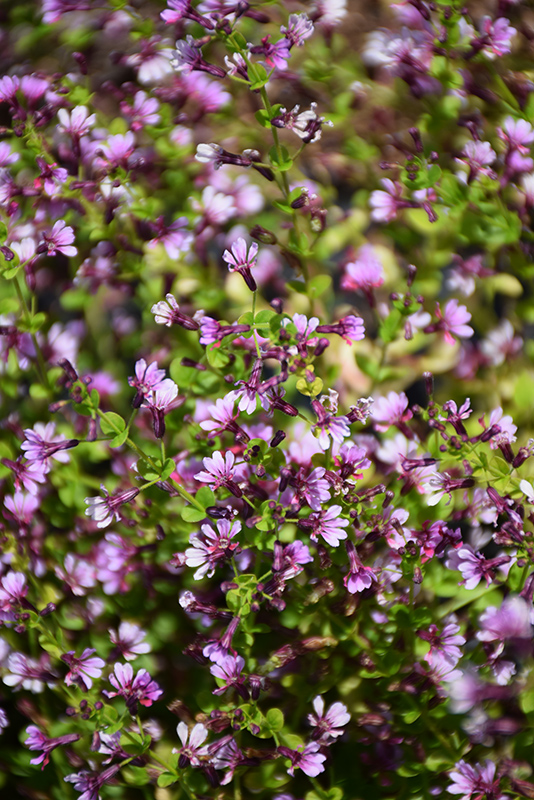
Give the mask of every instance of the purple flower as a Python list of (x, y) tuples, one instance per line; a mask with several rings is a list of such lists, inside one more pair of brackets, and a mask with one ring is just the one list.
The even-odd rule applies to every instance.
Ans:
[(219, 663), (214, 664), (210, 667), (210, 671), (213, 676), (224, 682), (223, 685), (212, 691), (214, 695), (220, 695), (230, 688), (234, 687), (245, 702), (249, 699), (249, 695), (248, 691), (244, 685), (244, 678), (241, 673), (245, 665), (244, 659), (240, 656), (228, 655), (220, 660)]
[(366, 244), (361, 246), (357, 252), (355, 261), (349, 263), (345, 265), (345, 271), (341, 280), (341, 287), (346, 290), (370, 292), (374, 288), (381, 286), (385, 279), (383, 266), (377, 255), (375, 248), (371, 244)]
[(350, 524), (348, 520), (341, 517), (342, 507), (338, 505), (334, 505), (323, 511), (313, 514), (306, 520), (301, 520), (299, 525), (307, 529), (311, 528), (310, 537), (313, 541), (317, 541), (318, 535), (322, 536), (325, 541), (333, 547), (337, 547), (341, 540), (347, 539), (347, 533), (344, 529)]
[(122, 622), (119, 627), (118, 632), (114, 630), (110, 630), (110, 640), (119, 650), (123, 658), (127, 661), (131, 661), (136, 659), (138, 655), (146, 654), (151, 651), (151, 645), (144, 641), (146, 632), (137, 625), (129, 622)]
[(456, 299), (452, 299), (446, 303), (445, 307), (442, 311), (438, 302), (436, 309), (436, 314), (439, 320), (438, 329), (444, 332), (445, 341), (452, 346), (455, 342), (454, 337), (463, 338), (468, 338), (474, 335), (474, 329), (465, 323), (471, 321), (471, 315), (467, 310), (466, 306), (462, 305)]
[(460, 627), (454, 623), (448, 623), (439, 634), (437, 626), (433, 624), (429, 626), (428, 631), (418, 631), (419, 637), (430, 643), (430, 651), (425, 655), (425, 659), (431, 664), (435, 656), (443, 660), (448, 660), (454, 665), (461, 659), (462, 652), (459, 646), (465, 644), (466, 640), (463, 636), (459, 634)]
[(121, 167), (127, 170), (132, 166), (132, 159), (135, 149), (135, 137), (133, 132), (129, 131), (126, 134), (120, 134), (110, 135), (100, 148), (110, 167), (114, 168)]
[(295, 488), (295, 496), (292, 501), (306, 502), (313, 511), (320, 511), (322, 504), (330, 500), (330, 484), (325, 478), (326, 470), (322, 467), (317, 467), (306, 477), (304, 472), (304, 468), (301, 468), (295, 477), (290, 480), (290, 484)]
[(52, 230), (48, 234), (43, 234), (42, 241), (38, 248), (38, 252), (45, 252), (50, 256), (56, 255), (58, 252), (70, 257), (77, 255), (77, 248), (71, 245), (75, 240), (74, 231), (72, 227), (66, 225), (65, 220), (59, 220), (54, 223)]
[(44, 735), (37, 726), (31, 725), (26, 730), (28, 737), (25, 741), (25, 745), (31, 750), (42, 750), (41, 754), (35, 758), (31, 759), (30, 763), (36, 765), (42, 763), (42, 770), (49, 762), (50, 753), (57, 747), (63, 745), (72, 743), (80, 739), (80, 734), (67, 734), (59, 737), (49, 738)]
[(325, 706), (323, 697), (318, 694), (313, 701), (314, 713), (308, 715), (308, 721), (315, 729), (312, 734), (312, 738), (319, 741), (324, 744), (327, 744), (344, 733), (343, 727), (349, 723), (351, 717), (345, 705), (339, 702), (333, 703), (325, 714)]
[[(183, 254), (190, 250), (193, 240), (193, 235), (191, 231), (187, 230), (189, 220), (185, 217), (180, 217), (169, 224), (165, 224), (164, 217), (159, 217), (155, 222), (156, 236), (147, 242), (147, 247), (152, 250), (157, 244), (162, 244), (169, 258), (174, 259), (178, 259)], [(191, 327), (192, 323), (197, 321), (180, 312), (170, 321), (182, 325), (188, 329), (198, 329)], [(167, 301), (171, 306), (175, 312), (178, 312), (178, 305), (172, 295), (167, 295)], [(162, 315), (167, 316), (169, 310), (163, 308)], [(160, 324), (170, 324), (167, 322), (160, 322), (156, 320)], [(187, 324), (183, 325), (184, 320)], [(168, 299), (171, 297), (172, 301)]]
[(83, 690), (88, 690), (92, 688), (92, 679), (101, 677), (103, 667), (105, 667), (105, 661), (98, 657), (92, 655), (97, 651), (92, 648), (86, 648), (82, 653), (80, 657), (76, 657), (73, 651), (69, 651), (60, 657), (69, 667), (69, 671), (65, 677), (65, 683), (69, 686), (75, 683)]
[(3, 682), (8, 686), (12, 687), (15, 691), (23, 688), (36, 694), (44, 691), (45, 683), (50, 686), (56, 676), (50, 669), (49, 659), (47, 655), (42, 655), (39, 661), (26, 656), (21, 653), (11, 653), (9, 656), (5, 665), (6, 673), (3, 677)]
[(208, 735), (208, 729), (200, 723), (195, 724), (191, 732), (185, 722), (180, 722), (177, 727), (177, 732), (182, 744), (180, 750), (173, 749), (173, 753), (178, 752), (180, 753), (178, 764), (179, 768), (183, 769), (190, 764), (195, 767), (201, 766), (200, 758), (206, 754), (206, 748), (201, 747)]
[(388, 430), (391, 425), (396, 425), (406, 435), (407, 431), (411, 435), (405, 424), (413, 416), (412, 412), (408, 409), (408, 398), (404, 392), (398, 393), (391, 391), (387, 396), (375, 399), (371, 411), (371, 416), (378, 431), (384, 432)]
[(218, 435), (224, 431), (229, 430), (236, 434), (240, 429), (235, 421), (239, 416), (238, 412), (234, 411), (235, 403), (235, 399), (232, 392), (224, 398), (217, 399), (214, 405), (209, 406), (208, 411), (212, 419), (210, 420), (201, 420), (200, 427), (204, 430), (208, 431), (212, 436)]
[(499, 779), (495, 780), (496, 764), (487, 760), (485, 766), (478, 764), (473, 767), (461, 760), (455, 764), (456, 771), (450, 772), (450, 777), (453, 783), (446, 789), (449, 793), (462, 795), (461, 800), (469, 800), (474, 793), (479, 799), (484, 796), (493, 800), (498, 800), (504, 796), (499, 788)]
[(139, 490), (134, 488), (121, 492), (115, 495), (110, 495), (105, 487), (101, 484), (101, 489), (105, 497), (88, 497), (84, 499), (88, 507), (84, 513), (96, 522), (98, 528), (104, 528), (109, 526), (115, 521), (119, 522), (121, 519), (120, 507), (124, 504), (130, 502), (139, 494)]
[(498, 136), (507, 144), (509, 149), (515, 149), (524, 154), (530, 153), (530, 146), (534, 141), (534, 130), (530, 124), (525, 119), (519, 119), (515, 120), (510, 116), (504, 120), (502, 128), (498, 127), (497, 132)]
[(301, 769), (304, 773), (310, 777), (315, 777), (324, 771), (324, 761), (326, 761), (326, 756), (320, 752), (320, 744), (317, 742), (313, 742), (301, 747), (296, 751), (286, 747), (277, 747), (278, 753), (291, 760), (291, 765), (287, 771), (290, 775), (294, 776), (294, 770), (297, 768)]
[(340, 335), (349, 345), (356, 341), (360, 341), (365, 338), (365, 327), (362, 319), (353, 315), (348, 315), (335, 324), (319, 325), (316, 329), (318, 333), (334, 333)]
[(165, 369), (159, 369), (155, 361), (147, 365), (145, 359), (141, 358), (135, 363), (135, 377), (128, 378), (129, 385), (137, 390), (137, 393), (132, 404), (134, 408), (140, 407), (143, 401), (144, 397), (154, 390), (160, 388), (165, 378)]
[(49, 472), (51, 468), (51, 459), (53, 458), (62, 463), (69, 463), (69, 454), (65, 451), (78, 444), (78, 440), (67, 440), (63, 434), (55, 434), (55, 423), (36, 423), (33, 429), (25, 429), (24, 432), (26, 438), (21, 447), (28, 462), (40, 464), (44, 467), (45, 472)]
[(240, 273), (251, 291), (256, 291), (257, 287), (256, 283), (251, 273), (251, 269), (256, 266), (258, 251), (258, 244), (254, 241), (248, 249), (245, 239), (239, 237), (232, 245), (230, 250), (225, 250), (223, 254), (223, 259), (227, 264), (230, 272), (236, 271)]
[(486, 608), (479, 619), (481, 630), (477, 631), (476, 635), (479, 640), (485, 642), (498, 641), (502, 642), (509, 639), (531, 639), (532, 633), (530, 610), (525, 600), (518, 596), (509, 596), (503, 602), (500, 608), (492, 606)]
[(314, 29), (313, 23), (304, 12), (300, 14), (290, 14), (287, 26), (281, 26), (280, 30), (285, 36), (289, 43), (290, 48), (294, 46), (302, 46), (307, 39), (312, 36)]
[[(293, 132), (306, 144), (313, 143), (320, 140), (322, 136), (322, 129), (323, 125), (332, 126), (332, 122), (326, 120), (324, 116), (319, 116), (316, 111), (317, 104), (312, 102), (308, 110), (300, 111), (300, 105), (295, 105), (290, 112), (284, 107), (281, 108), (277, 116), (271, 119), (271, 124), (278, 128), (284, 128)], [(305, 191), (302, 198), (309, 198)]]
[(269, 41), (270, 34), (262, 38), (260, 45), (250, 47), (250, 53), (264, 55), (266, 65), (272, 69), (286, 70), (287, 62), (290, 57), (290, 42), (285, 38), (273, 43)]
[(176, 43), (176, 49), (173, 53), (172, 67), (178, 71), (187, 74), (195, 70), (207, 72), (215, 77), (221, 78), (226, 76), (224, 70), (219, 67), (208, 63), (203, 59), (200, 47), (196, 45), (194, 38), (188, 34), (185, 41), (179, 39)]
[(174, 324), (178, 324), (188, 330), (198, 330), (199, 324), (195, 320), (181, 312), (178, 304), (175, 298), (172, 294), (168, 293), (164, 301), (160, 301), (152, 306), (151, 311), (155, 316), (155, 320), (156, 324), (161, 324), (170, 327)]
[(469, 167), (469, 173), (467, 177), (467, 183), (471, 183), (480, 173), (489, 177), (495, 177), (493, 171), (486, 168), (496, 160), (496, 154), (489, 142), (477, 141), (470, 141), (465, 146), (460, 157), (456, 158), (459, 163), (463, 163)]
[(149, 707), (160, 697), (163, 692), (145, 669), (141, 669), (134, 678), (133, 667), (129, 664), (123, 665), (117, 662), (114, 667), (114, 674), (110, 675), (109, 680), (116, 691), (104, 691), (105, 695), (110, 698), (117, 696), (121, 696), (125, 699), (127, 707), (131, 714), (135, 716), (137, 712), (137, 704), (140, 703), (144, 706)]
[(0, 609), (5, 612), (9, 612), (19, 607), (26, 596), (28, 591), (26, 584), (26, 578), (24, 574), (19, 572), (11, 571), (0, 579)]
[(59, 123), (58, 128), (64, 132), (69, 134), (74, 138), (79, 138), (87, 134), (92, 126), (96, 123), (96, 114), (90, 114), (86, 106), (77, 106), (69, 112), (64, 109), (59, 109), (58, 113)]
[(58, 577), (66, 583), (72, 593), (77, 596), (83, 596), (87, 593), (86, 589), (95, 587), (96, 582), (95, 567), (86, 561), (73, 555), (72, 553), (68, 553), (65, 557), (64, 562), (64, 568), (60, 567), (59, 565), (55, 567), (55, 572)]
[(99, 790), (101, 786), (110, 781), (120, 768), (120, 764), (116, 764), (109, 767), (101, 773), (83, 770), (78, 773), (71, 774), (65, 777), (64, 780), (73, 784), (76, 791), (83, 793), (77, 800), (100, 800)]
[(376, 574), (372, 568), (364, 566), (357, 554), (356, 550), (352, 542), (347, 541), (346, 546), (350, 566), (349, 573), (343, 578), (343, 582), (349, 593), (354, 594), (370, 588), (373, 582), (378, 580)]
[(235, 497), (242, 497), (242, 492), (236, 481), (235, 456), (231, 451), (227, 451), (224, 455), (219, 451), (215, 451), (212, 457), (204, 457), (203, 462), (205, 470), (198, 473), (194, 476), (196, 480), (209, 484), (212, 484), (214, 489), (221, 487), (227, 488)]
[(28, 525), (33, 518), (35, 512), (39, 506), (39, 500), (30, 494), (26, 494), (19, 491), (16, 491), (13, 497), (9, 496), (5, 497), (4, 504), (5, 509), (22, 525)]
[[(402, 184), (386, 178), (380, 181), (385, 190), (376, 190), (371, 193), (369, 202), (372, 209), (371, 213), (371, 217), (374, 221), (381, 222), (388, 222), (396, 218), (398, 210), (411, 205), (412, 204), (402, 198), (404, 190)], [(371, 280), (376, 280), (379, 274), (376, 269), (365, 268), (363, 265), (354, 271), (354, 282), (358, 284), (365, 282), (367, 285)], [(364, 248), (371, 248), (371, 245), (363, 245), (359, 252)], [(342, 288), (353, 288), (352, 286), (347, 286), (342, 283)], [(352, 280), (352, 271), (348, 279)], [(360, 288), (359, 285), (354, 288)], [(383, 274), (382, 280), (379, 286), (383, 281)]]
[(509, 23), (508, 19), (501, 17), (493, 22), (489, 16), (485, 16), (482, 20), (481, 27), (482, 32), (480, 40), (483, 46), (482, 48), (486, 55), (493, 59), (511, 52), (511, 40), (517, 32)]
[(148, 394), (143, 398), (142, 405), (150, 410), (152, 417), (153, 426), (155, 438), (162, 438), (165, 433), (165, 414), (169, 412), (175, 405), (179, 390), (177, 384), (171, 379), (167, 378), (162, 381)]
[(134, 97), (132, 105), (124, 101), (120, 104), (121, 110), (125, 116), (129, 119), (131, 128), (134, 132), (142, 129), (148, 125), (155, 125), (160, 121), (161, 117), (157, 112), (159, 108), (159, 103), (157, 99), (149, 97), (144, 91), (137, 91)]
[(191, 547), (185, 551), (185, 562), (189, 567), (198, 568), (194, 575), (194, 580), (201, 580), (206, 574), (209, 578), (214, 574), (215, 568), (223, 561), (237, 554), (240, 550), (239, 542), (231, 540), (241, 531), (241, 524), (237, 521), (217, 520), (217, 532), (208, 524), (201, 525), (202, 537), (198, 534), (193, 534), (190, 539)]
[(313, 425), (313, 430), (322, 449), (326, 451), (330, 445), (330, 439), (334, 442), (342, 445), (344, 438), (350, 436), (350, 431), (347, 416), (335, 416), (329, 413), (325, 407), (328, 404), (337, 411), (337, 401), (333, 407), (330, 402), (330, 398), (324, 396), (319, 400), (312, 400), (311, 405), (318, 419), (317, 423)]

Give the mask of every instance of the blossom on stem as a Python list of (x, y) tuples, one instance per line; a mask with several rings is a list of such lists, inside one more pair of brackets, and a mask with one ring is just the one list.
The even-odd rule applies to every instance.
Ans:
[(345, 705), (339, 702), (333, 703), (325, 713), (325, 706), (323, 697), (319, 694), (313, 701), (314, 713), (308, 714), (308, 720), (314, 729), (312, 735), (312, 739), (320, 741), (322, 743), (327, 744), (342, 735), (344, 732), (343, 728), (347, 725), (351, 718)]
[(216, 695), (222, 694), (230, 688), (235, 688), (238, 693), (246, 703), (249, 698), (249, 694), (244, 684), (245, 679), (241, 674), (245, 664), (244, 659), (240, 656), (235, 656), (230, 654), (223, 658), (218, 663), (211, 665), (210, 670), (211, 674), (223, 682), (223, 685), (212, 691)]
[(138, 408), (142, 405), (143, 400), (151, 391), (159, 389), (165, 378), (165, 370), (158, 368), (157, 362), (153, 362), (148, 365), (143, 357), (135, 363), (135, 377), (128, 377), (128, 384), (137, 390), (137, 392), (132, 404), (134, 408)]
[(180, 722), (177, 727), (177, 733), (183, 746), (178, 750), (173, 748), (173, 753), (180, 753), (178, 763), (179, 768), (183, 769), (190, 764), (195, 767), (199, 767), (201, 763), (200, 758), (206, 754), (206, 747), (201, 747), (208, 735), (208, 730), (203, 724), (198, 723), (190, 730), (185, 722)]
[(201, 526), (202, 536), (198, 534), (193, 534), (190, 539), (191, 547), (185, 551), (185, 562), (189, 567), (198, 568), (193, 576), (195, 580), (200, 580), (206, 575), (210, 578), (219, 564), (240, 552), (239, 542), (231, 540), (241, 531), (241, 522), (222, 519), (216, 522), (217, 528), (216, 532), (209, 523)]
[(69, 667), (69, 671), (65, 677), (65, 683), (69, 686), (75, 683), (83, 690), (88, 690), (92, 688), (92, 678), (100, 678), (102, 672), (102, 668), (105, 667), (105, 661), (98, 657), (94, 657), (95, 649), (91, 648), (86, 648), (82, 653), (80, 657), (76, 657), (73, 651), (69, 651), (60, 657)]
[(169, 412), (174, 407), (178, 394), (179, 389), (176, 383), (172, 379), (166, 378), (143, 399), (142, 406), (148, 408), (152, 415), (154, 434), (157, 438), (163, 438), (165, 431), (165, 414)]
[(320, 752), (320, 744), (317, 742), (312, 742), (293, 750), (284, 746), (279, 746), (277, 749), (279, 753), (291, 761), (291, 765), (287, 771), (292, 777), (296, 768), (301, 769), (304, 773), (310, 777), (315, 777), (325, 770), (324, 763), (326, 756)]
[(376, 573), (373, 569), (364, 565), (361, 561), (352, 542), (346, 540), (346, 546), (350, 568), (348, 574), (344, 576), (343, 582), (349, 593), (354, 594), (368, 589), (372, 586), (373, 582), (378, 580)]
[(448, 660), (455, 665), (461, 657), (462, 653), (460, 646), (466, 643), (466, 638), (459, 634), (460, 629), (459, 625), (453, 623), (449, 623), (444, 626), (443, 630), (439, 632), (437, 626), (432, 623), (426, 631), (422, 630), (418, 631), (418, 636), (426, 641), (430, 644), (430, 649), (425, 656), (425, 660), (431, 664), (436, 656), (444, 660)]
[(347, 539), (347, 533), (344, 529), (350, 524), (348, 519), (341, 517), (342, 507), (338, 505), (334, 505), (325, 510), (314, 513), (308, 519), (299, 521), (299, 526), (310, 531), (310, 538), (316, 542), (319, 535), (329, 544), (334, 547), (338, 546), (341, 540)]
[(31, 759), (30, 763), (34, 765), (42, 764), (42, 770), (49, 763), (50, 753), (59, 746), (72, 743), (80, 739), (80, 734), (68, 734), (53, 738), (46, 737), (36, 725), (29, 725), (26, 730), (28, 737), (24, 743), (29, 749), (34, 751), (38, 750), (43, 751), (36, 757)]
[(114, 667), (114, 672), (108, 679), (116, 691), (109, 691), (105, 690), (104, 693), (108, 698), (112, 698), (116, 696), (122, 696), (125, 700), (128, 709), (132, 716), (136, 716), (138, 703), (147, 707), (151, 706), (163, 693), (157, 683), (153, 680), (148, 672), (144, 669), (139, 670), (135, 677), (132, 666), (129, 664), (123, 665), (117, 662)]
[(53, 458), (61, 463), (67, 463), (70, 457), (66, 450), (78, 445), (78, 439), (67, 440), (63, 434), (55, 434), (55, 423), (36, 423), (32, 429), (25, 429), (24, 432), (26, 438), (21, 447), (28, 462), (38, 464), (43, 466), (46, 472), (50, 471), (52, 465), (50, 460)]
[(146, 634), (138, 625), (128, 622), (122, 622), (119, 627), (118, 631), (110, 630), (110, 640), (119, 650), (123, 658), (127, 661), (135, 660), (140, 655), (145, 654), (151, 651), (151, 645), (144, 641)]
[(288, 41), (290, 47), (297, 46), (302, 46), (307, 39), (312, 36), (314, 29), (313, 23), (304, 12), (299, 14), (290, 14), (287, 26), (281, 26), (280, 30)]
[(42, 242), (37, 249), (37, 253), (46, 253), (51, 256), (61, 253), (68, 257), (77, 255), (77, 248), (71, 245), (75, 240), (74, 229), (66, 224), (64, 220), (57, 220), (54, 224), (51, 231), (42, 235)]
[(0, 579), (0, 609), (5, 612), (9, 612), (14, 609), (19, 608), (27, 594), (28, 590), (26, 583), (26, 576), (21, 572), (10, 571)]
[(322, 401), (324, 398), (320, 400), (312, 400), (311, 405), (317, 417), (317, 422), (312, 427), (315, 434), (322, 449), (326, 451), (330, 445), (330, 438), (334, 442), (342, 444), (344, 439), (350, 435), (350, 431), (347, 416), (335, 416), (327, 411)]
[(212, 457), (204, 457), (203, 462), (205, 470), (198, 473), (194, 476), (196, 480), (213, 485), (214, 490), (222, 486), (226, 488), (230, 491), (237, 497), (242, 497), (242, 492), (236, 481), (235, 456), (231, 451), (227, 451), (224, 455), (219, 451), (215, 451)]
[(58, 110), (58, 115), (59, 123), (58, 128), (65, 133), (69, 134), (74, 138), (79, 138), (87, 134), (92, 126), (96, 123), (96, 114), (90, 114), (86, 106), (76, 106), (70, 112), (63, 108)]
[(490, 797), (494, 800), (499, 800), (504, 797), (499, 787), (499, 777), (495, 781), (496, 764), (487, 760), (484, 767), (477, 763), (474, 767), (461, 760), (455, 764), (455, 771), (450, 772), (450, 777), (452, 781), (451, 785), (447, 787), (447, 791), (452, 794), (462, 795), (461, 800), (469, 800), (474, 794), (477, 798)]
[(165, 300), (160, 301), (151, 307), (151, 311), (155, 316), (155, 320), (156, 324), (161, 324), (170, 327), (174, 324), (178, 324), (188, 330), (199, 330), (199, 322), (181, 312), (175, 297), (171, 293), (167, 293)]
[(240, 237), (232, 245), (230, 250), (225, 250), (222, 257), (227, 264), (230, 272), (236, 271), (240, 273), (248, 287), (252, 291), (256, 291), (257, 287), (256, 283), (251, 273), (251, 269), (256, 266), (258, 251), (258, 244), (254, 241), (248, 249), (246, 240)]
[(383, 432), (389, 430), (390, 426), (395, 425), (406, 435), (408, 433), (411, 437), (411, 430), (410, 432), (405, 423), (412, 418), (413, 414), (408, 408), (409, 402), (405, 392), (397, 393), (391, 390), (386, 397), (375, 398), (370, 415), (377, 430)]
[(323, 125), (332, 126), (332, 122), (317, 114), (316, 110), (317, 104), (312, 102), (309, 110), (300, 111), (300, 105), (296, 104), (290, 112), (284, 107), (280, 109), (277, 116), (271, 119), (271, 124), (278, 128), (284, 128), (293, 132), (306, 144), (313, 143), (321, 139)]
[(467, 324), (471, 319), (471, 314), (467, 310), (466, 306), (462, 305), (455, 299), (451, 299), (446, 304), (442, 312), (439, 302), (437, 303), (436, 310), (436, 315), (439, 321), (436, 326), (428, 326), (424, 331), (433, 333), (433, 329), (443, 331), (445, 340), (448, 344), (453, 345), (455, 341), (454, 337), (461, 338), (469, 338), (474, 335), (474, 330)]
[(139, 490), (135, 488), (128, 489), (115, 495), (110, 495), (105, 486), (101, 485), (101, 489), (105, 497), (86, 497), (85, 501), (88, 507), (85, 511), (86, 516), (91, 517), (96, 523), (98, 528), (105, 528), (112, 524), (114, 521), (119, 522), (122, 518), (119, 510), (122, 505), (130, 502), (139, 494)]
[(479, 620), (481, 628), (477, 631), (476, 635), (479, 640), (485, 642), (498, 641), (502, 642), (511, 639), (531, 639), (532, 631), (530, 610), (525, 600), (519, 596), (509, 596), (503, 602), (500, 608), (492, 606), (485, 609)]

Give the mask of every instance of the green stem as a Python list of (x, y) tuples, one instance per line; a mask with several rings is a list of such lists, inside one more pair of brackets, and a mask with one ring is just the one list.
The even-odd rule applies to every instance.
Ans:
[(259, 343), (255, 326), (256, 299), (257, 292), (255, 290), (253, 293), (252, 306), (253, 328), (253, 335), (255, 343), (257, 356), (260, 361), (262, 357), (261, 355), (261, 351)]

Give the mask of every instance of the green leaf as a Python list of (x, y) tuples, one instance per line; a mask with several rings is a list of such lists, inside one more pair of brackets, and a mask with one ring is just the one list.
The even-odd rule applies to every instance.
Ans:
[(384, 343), (389, 343), (395, 340), (398, 331), (402, 323), (402, 315), (396, 308), (381, 322), (379, 329), (379, 335)]
[(207, 486), (203, 486), (196, 492), (195, 499), (205, 508), (214, 505), (215, 501), (215, 496), (212, 490)]
[(271, 163), (277, 167), (281, 172), (291, 169), (293, 162), (286, 148), (282, 146), (278, 149), (273, 146), (269, 152), (269, 156)]
[(249, 88), (253, 91), (260, 89), (264, 87), (268, 81), (268, 74), (264, 67), (259, 64), (254, 64), (254, 70), (256, 74), (256, 78), (252, 81)]
[(104, 435), (122, 433), (126, 427), (126, 421), (118, 414), (114, 412), (108, 412), (100, 419), (101, 429)]
[(224, 351), (220, 350), (220, 346), (211, 345), (206, 351), (208, 363), (212, 366), (216, 368), (221, 368), (225, 366), (229, 363), (229, 358)]
[(112, 439), (108, 443), (111, 448), (117, 448), (121, 446), (125, 443), (128, 438), (129, 432), (126, 427), (122, 432), (118, 434)]
[(167, 458), (164, 463), (161, 475), (161, 480), (167, 480), (176, 469), (176, 464), (173, 458)]
[(284, 714), (280, 709), (274, 708), (268, 711), (266, 715), (266, 723), (268, 727), (271, 731), (277, 732), (283, 729), (284, 723)]
[(320, 394), (323, 388), (323, 383), (322, 378), (316, 377), (314, 381), (310, 383), (303, 377), (297, 380), (296, 387), (299, 392), (305, 396), (314, 397)]
[(332, 284), (332, 279), (330, 275), (323, 275), (325, 274), (317, 276), (310, 281), (308, 285), (309, 293), (310, 297), (317, 297), (321, 296), (329, 290)]
[(177, 776), (169, 772), (163, 772), (158, 776), (157, 781), (157, 786), (164, 788), (169, 786), (177, 782), (178, 778)]
[(146, 768), (142, 767), (128, 766), (121, 774), (123, 775), (127, 783), (137, 786), (142, 786), (148, 784), (151, 780)]
[(186, 506), (181, 513), (182, 519), (187, 522), (194, 523), (199, 521), (205, 519), (206, 515), (205, 511), (199, 511), (196, 507), (192, 506)]

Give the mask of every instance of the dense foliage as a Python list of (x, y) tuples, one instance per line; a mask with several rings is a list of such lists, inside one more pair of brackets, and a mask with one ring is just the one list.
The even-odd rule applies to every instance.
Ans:
[(202, 1), (22, 0), (0, 4), (0, 253), (0, 490), (2, 494), (0, 568), (0, 779), (2, 796), (62, 800), (132, 799), (362, 800), (461, 796), (463, 800), (534, 797), (534, 623), (533, 400), (534, 158), (533, 10), (526, 1), (400, 0), (396, 3)]

